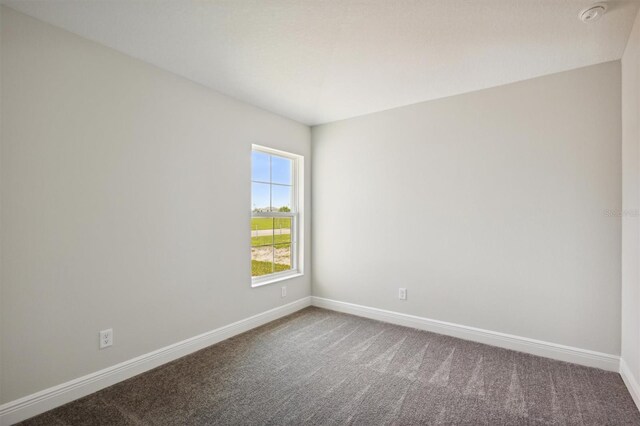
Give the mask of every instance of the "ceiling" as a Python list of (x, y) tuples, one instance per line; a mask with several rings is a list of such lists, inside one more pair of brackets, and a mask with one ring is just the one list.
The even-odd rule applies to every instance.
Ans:
[(584, 24), (578, 18), (578, 11), (595, 2), (591, 0), (198, 0), (27, 0), (1, 0), (10, 7), (190, 79), (228, 95), (309, 125), (329, 122), (414, 103), (453, 95), (621, 58), (640, 0), (610, 0), (608, 13), (598, 22)]

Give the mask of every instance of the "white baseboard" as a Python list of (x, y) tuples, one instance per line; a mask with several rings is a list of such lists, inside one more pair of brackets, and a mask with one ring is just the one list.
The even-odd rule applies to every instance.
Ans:
[(306, 297), (293, 302), (233, 323), (171, 345), (90, 374), (27, 396), (0, 406), (0, 425), (11, 425), (100, 390), (104, 388), (219, 342), (295, 312), (311, 305), (311, 297)]
[(619, 372), (633, 399), (635, 403), (640, 411), (640, 385), (623, 358), (620, 358), (620, 370)]
[(619, 372), (619, 356), (592, 351), (543, 341), (482, 329), (401, 313), (344, 302), (312, 296), (312, 305), (319, 307), (413, 328), (419, 329), (472, 341), (540, 356), (606, 370)]

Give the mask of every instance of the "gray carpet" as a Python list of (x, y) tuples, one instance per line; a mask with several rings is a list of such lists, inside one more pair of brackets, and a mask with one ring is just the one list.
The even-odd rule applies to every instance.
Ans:
[(347, 424), (368, 425), (388, 424), (412, 425), (640, 425), (640, 415), (618, 374), (556, 361), (435, 334), (314, 308), (307, 309), (200, 351), (24, 422), (25, 425), (203, 425)]

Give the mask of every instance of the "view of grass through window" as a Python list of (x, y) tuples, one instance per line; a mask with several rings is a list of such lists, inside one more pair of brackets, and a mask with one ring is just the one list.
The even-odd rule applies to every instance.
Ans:
[(293, 269), (293, 258), (295, 213), (292, 208), (293, 192), (293, 160), (286, 158), (254, 150), (252, 154), (252, 204), (251, 239), (252, 277), (261, 276)]

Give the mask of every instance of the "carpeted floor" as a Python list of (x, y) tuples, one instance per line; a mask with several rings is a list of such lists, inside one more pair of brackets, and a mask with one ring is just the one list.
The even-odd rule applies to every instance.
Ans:
[(176, 425), (347, 424), (370, 425), (387, 424), (412, 425), (640, 425), (640, 415), (618, 374), (556, 361), (316, 308), (309, 308), (210, 347), (27, 421), (25, 425)]

